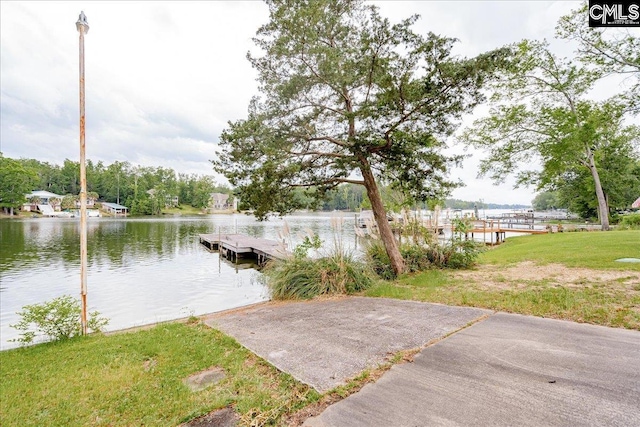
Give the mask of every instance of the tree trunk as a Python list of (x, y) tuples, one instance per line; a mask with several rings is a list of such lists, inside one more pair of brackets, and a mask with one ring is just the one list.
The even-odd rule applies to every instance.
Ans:
[(602, 231), (607, 231), (610, 229), (608, 216), (609, 212), (608, 205), (602, 187), (599, 176), (592, 153), (589, 153), (589, 168), (591, 172), (594, 182), (598, 204), (598, 213), (600, 218)]
[(375, 178), (366, 159), (360, 158), (362, 165), (360, 168), (364, 181), (368, 197), (371, 203), (373, 214), (380, 233), (380, 236), (390, 260), (393, 271), (398, 275), (404, 272), (404, 261), (400, 252), (387, 218), (386, 213)]

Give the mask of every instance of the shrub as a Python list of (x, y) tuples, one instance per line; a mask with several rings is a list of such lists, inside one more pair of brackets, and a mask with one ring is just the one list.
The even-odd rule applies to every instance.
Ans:
[[(462, 238), (470, 225), (462, 220), (454, 224), (455, 232), (450, 241), (440, 242), (430, 230), (413, 227), (417, 232), (409, 239), (401, 244), (399, 249), (405, 263), (405, 272), (412, 272), (422, 271), (431, 268), (448, 268), (457, 269), (468, 268), (474, 265), (478, 256), (483, 249), (481, 244), (472, 240)], [(390, 261), (383, 244), (379, 239), (371, 239), (368, 244), (366, 250), (366, 257), (367, 263), (376, 274), (383, 279), (390, 280), (395, 278), (395, 274), (391, 266)]]
[[(20, 322), (10, 326), (21, 332), (21, 337), (10, 341), (18, 342), (24, 345), (31, 344), (37, 336), (43, 335), (54, 341), (68, 339), (81, 334), (81, 308), (80, 301), (68, 295), (66, 295), (43, 303), (23, 306), (23, 311), (17, 313), (21, 318)], [(94, 332), (101, 331), (108, 323), (107, 319), (99, 317), (99, 312), (90, 312), (87, 322), (88, 329)]]
[(624, 215), (618, 225), (617, 229), (627, 230), (631, 230), (640, 229), (640, 213), (635, 214)]

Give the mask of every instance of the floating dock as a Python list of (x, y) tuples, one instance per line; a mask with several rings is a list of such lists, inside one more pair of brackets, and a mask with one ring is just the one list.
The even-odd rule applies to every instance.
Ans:
[(268, 261), (274, 259), (281, 259), (287, 257), (288, 253), (284, 244), (276, 241), (239, 234), (219, 233), (221, 234), (199, 234), (200, 243), (211, 251), (219, 251), (221, 256), (235, 263), (240, 258), (254, 258), (258, 265), (264, 265)]

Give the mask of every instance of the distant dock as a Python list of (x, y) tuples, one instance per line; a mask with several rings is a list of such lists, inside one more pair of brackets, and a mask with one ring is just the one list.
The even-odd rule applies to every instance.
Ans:
[(264, 265), (268, 260), (285, 258), (288, 254), (283, 244), (276, 241), (239, 234), (220, 233), (218, 234), (199, 234), (200, 243), (211, 251), (219, 251), (221, 256), (235, 263), (240, 258), (254, 258), (258, 265)]

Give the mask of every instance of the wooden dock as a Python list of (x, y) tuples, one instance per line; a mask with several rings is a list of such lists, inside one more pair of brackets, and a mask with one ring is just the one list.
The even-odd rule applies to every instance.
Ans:
[(221, 256), (235, 263), (240, 258), (254, 258), (258, 265), (264, 265), (268, 261), (272, 259), (281, 259), (287, 257), (288, 253), (283, 243), (272, 240), (257, 238), (241, 234), (219, 233), (221, 234), (199, 234), (200, 243), (211, 251), (219, 251)]
[(473, 220), (471, 230), (468, 230), (466, 234), (470, 234), (472, 239), (474, 238), (476, 233), (485, 235), (489, 232), (490, 236), (490, 241), (486, 244), (496, 245), (504, 242), (507, 233), (545, 234), (549, 233), (548, 229), (535, 228), (535, 226), (532, 222), (528, 223), (498, 220)]

